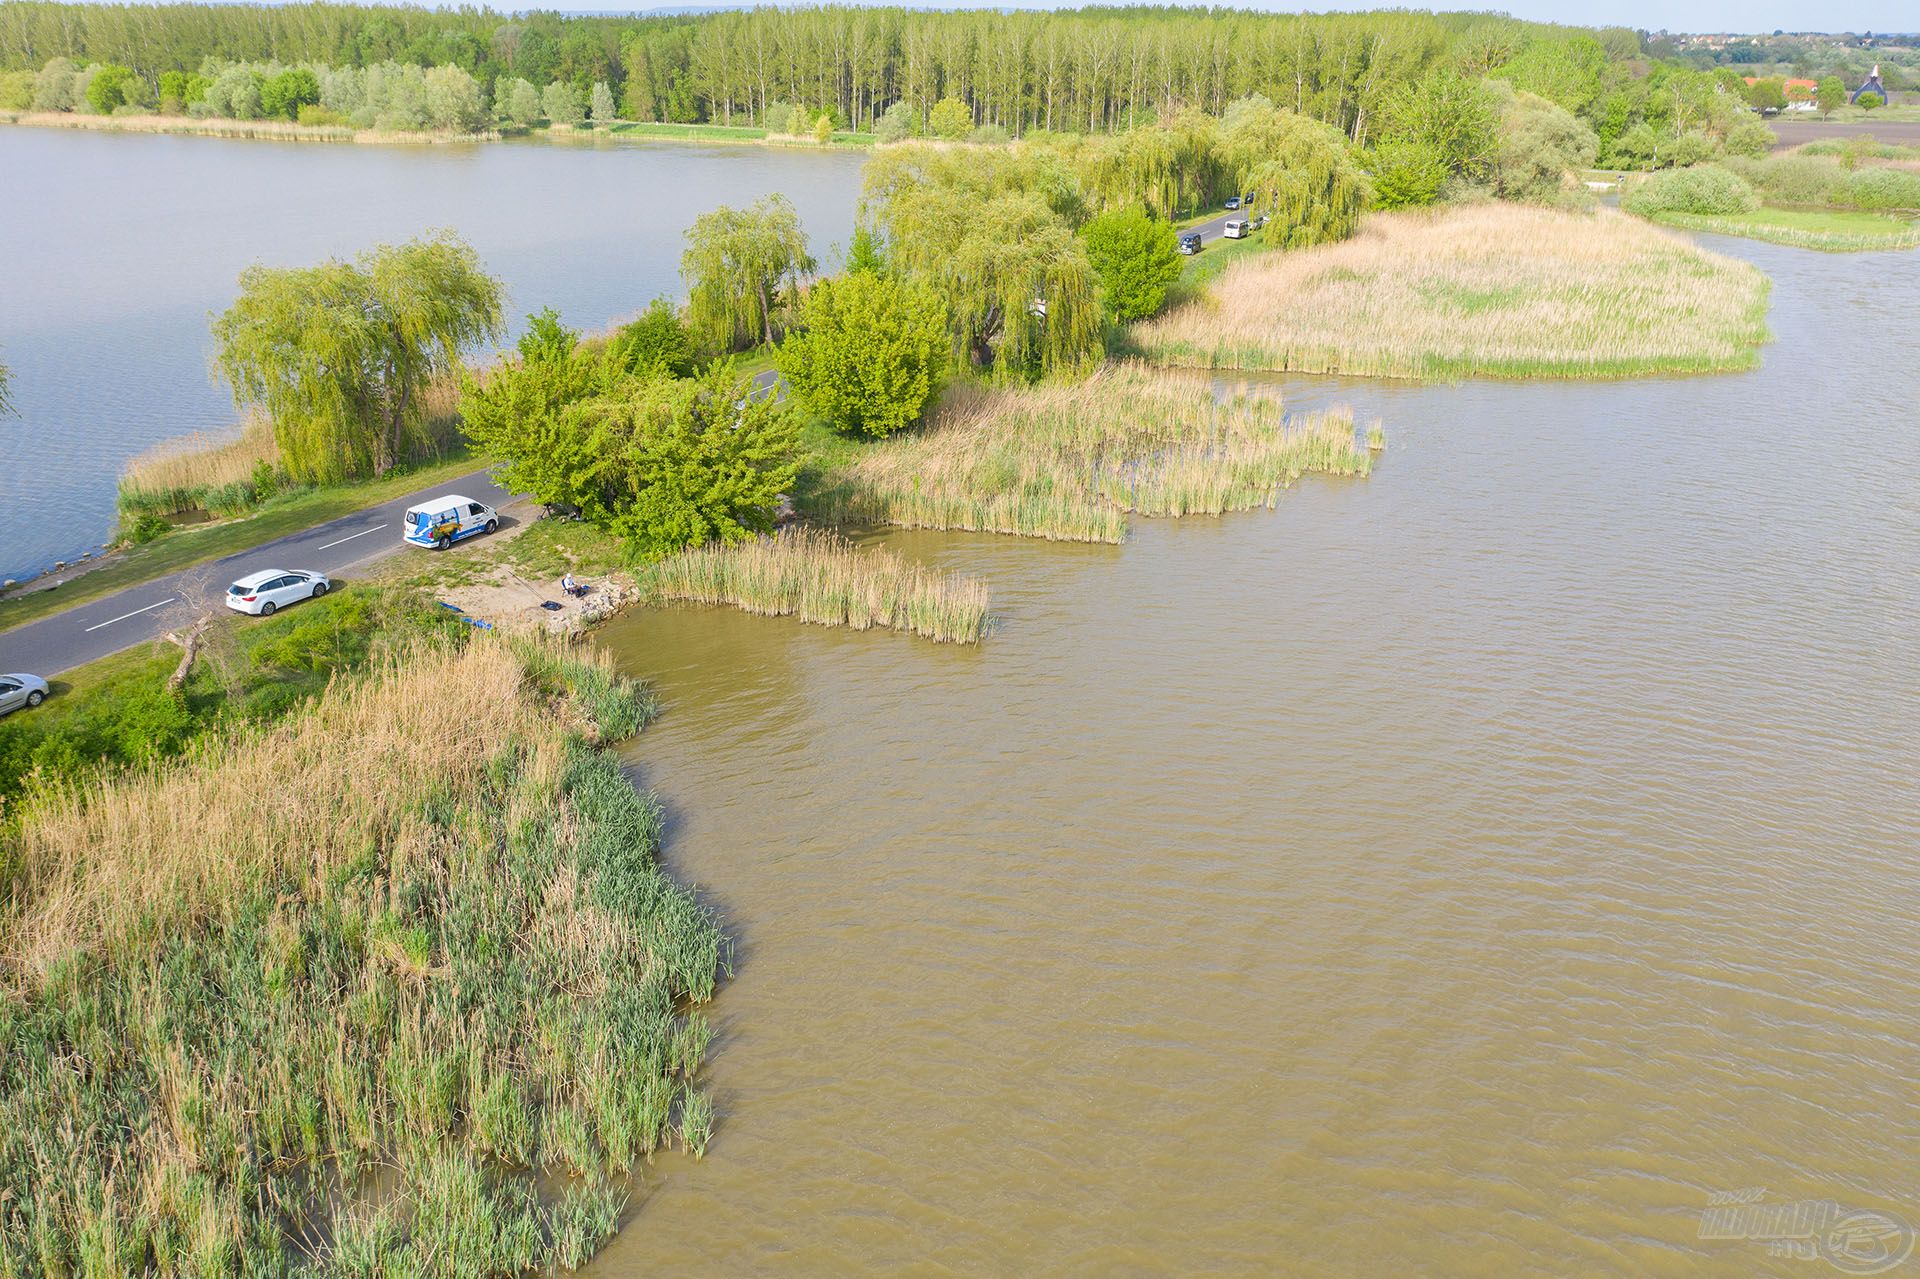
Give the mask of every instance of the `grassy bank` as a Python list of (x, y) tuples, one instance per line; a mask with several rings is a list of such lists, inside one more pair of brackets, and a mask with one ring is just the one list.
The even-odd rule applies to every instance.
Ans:
[(1441, 379), (1478, 375), (1509, 377), (1614, 377), (1751, 368), (1764, 341), (1768, 281), (1758, 270), (1611, 211), (1582, 214), (1511, 205), (1483, 205), (1429, 213), (1375, 215), (1350, 241), (1306, 251), (1260, 255), (1227, 268), (1207, 296), (1134, 328), (1132, 338), (1151, 360), (1178, 365)]
[(500, 136), (497, 132), (468, 133), (391, 131), (374, 129), (358, 130), (346, 125), (304, 125), (288, 120), (243, 120), (154, 115), (100, 115), (70, 112), (0, 112), (0, 121), (28, 126), (155, 134), (170, 134), (260, 140), (384, 144), (433, 144), (495, 140)]
[(0, 962), (0, 1186), (0, 1273), (278, 1273), (295, 1262), (351, 1273), (505, 1273), (582, 1263), (616, 1228), (632, 1164), (669, 1141), (700, 1151), (711, 1128), (711, 1104), (693, 1085), (710, 1032), (683, 1004), (711, 995), (724, 943), (706, 910), (658, 867), (659, 809), (634, 792), (599, 740), (635, 731), (648, 715), (645, 696), (601, 665), (568, 652), (489, 640), (417, 650), (334, 687), (308, 712), (199, 750), (189, 759), (32, 803), (6, 847)]
[(1838, 210), (1796, 209), (1764, 207), (1749, 213), (1714, 216), (1669, 211), (1654, 215), (1652, 221), (1685, 230), (1740, 236), (1797, 247), (1836, 252), (1907, 249), (1920, 246), (1920, 224), (1878, 214)]
[(183, 527), (158, 540), (107, 556), (60, 586), (28, 581), (0, 598), (0, 632), (122, 588), (229, 555), (425, 487), (429, 487), (476, 470), (482, 462), (462, 453), (394, 472), (377, 480), (298, 491), (269, 499), (245, 517), (223, 522)]
[(1272, 503), (1280, 490), (1307, 471), (1362, 476), (1370, 471), (1370, 454), (1356, 442), (1353, 418), (1344, 412), (1289, 415), (1276, 392), (1253, 388), (1219, 401), (1206, 378), (1122, 363), (1079, 385), (997, 390), (957, 387), (926, 429), (869, 445), (829, 447), (808, 477), (801, 504), (830, 521), (996, 532), (1063, 540), (1118, 542), (1125, 536), (1128, 513), (1173, 516), (1246, 509)]
[(727, 546), (715, 545), (683, 551), (635, 572), (644, 598), (654, 601), (684, 601), (726, 605), (765, 615), (794, 616), (805, 622), (865, 629), (879, 625), (943, 642), (976, 643), (986, 631), (989, 599), (986, 584), (978, 578), (937, 572), (884, 549), (855, 547), (829, 533), (808, 530)]
[[(753, 144), (815, 148), (821, 145), (809, 134), (775, 134), (760, 127), (682, 123), (614, 121), (603, 132), (608, 136), (635, 139), (685, 141), (719, 144)], [(836, 131), (829, 136), (828, 146), (872, 146), (878, 141), (871, 132)]]

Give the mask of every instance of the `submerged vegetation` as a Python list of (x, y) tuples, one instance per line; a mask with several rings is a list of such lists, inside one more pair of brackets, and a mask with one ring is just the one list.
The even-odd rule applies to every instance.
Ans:
[(999, 389), (959, 388), (924, 431), (892, 438), (824, 462), (806, 504), (828, 520), (1006, 533), (1060, 540), (1119, 542), (1125, 535), (1128, 515), (1213, 514), (1271, 504), (1278, 492), (1307, 471), (1364, 476), (1372, 463), (1345, 411), (1290, 416), (1276, 391), (1252, 387), (1220, 400), (1205, 377), (1126, 364), (1108, 368), (1082, 384)]
[(1150, 359), (1206, 367), (1426, 378), (1471, 376), (1619, 377), (1668, 372), (1707, 372), (1751, 367), (1766, 337), (1765, 306), (1770, 283), (1755, 267), (1711, 253), (1631, 218), (1605, 211), (1584, 215), (1540, 208), (1482, 204), (1440, 213), (1377, 215), (1351, 241), (1306, 252), (1263, 255), (1226, 271), (1209, 296), (1136, 328), (1135, 337)]
[(635, 731), (649, 714), (645, 695), (590, 657), (493, 640), (417, 649), (334, 686), (307, 712), (86, 790), (52, 790), (22, 809), (0, 865), (0, 1041), (0, 1273), (280, 1273), (297, 1252), (323, 1269), (355, 1273), (505, 1273), (582, 1263), (615, 1230), (633, 1163), (671, 1140), (698, 1152), (708, 1140), (712, 1107), (692, 1083), (710, 1037), (703, 1019), (680, 1006), (710, 997), (725, 945), (708, 912), (658, 866), (659, 813), (594, 742)]
[(643, 597), (658, 601), (687, 601), (728, 605), (759, 614), (799, 617), (800, 621), (861, 629), (889, 627), (943, 642), (975, 642), (984, 635), (988, 620), (988, 589), (979, 578), (938, 572), (881, 548), (861, 549), (827, 532), (805, 529), (747, 543), (715, 544), (683, 551), (641, 569), (637, 575)]

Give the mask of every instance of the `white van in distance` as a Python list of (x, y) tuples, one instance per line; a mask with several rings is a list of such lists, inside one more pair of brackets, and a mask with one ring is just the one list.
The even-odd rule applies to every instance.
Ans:
[(1223, 232), (1225, 238), (1245, 238), (1249, 233), (1249, 222), (1244, 219), (1230, 219), (1225, 222)]
[(477, 533), (491, 533), (498, 528), (498, 515), (492, 507), (458, 495), (446, 495), (408, 508), (403, 521), (403, 540), (411, 544), (444, 550), (454, 542)]

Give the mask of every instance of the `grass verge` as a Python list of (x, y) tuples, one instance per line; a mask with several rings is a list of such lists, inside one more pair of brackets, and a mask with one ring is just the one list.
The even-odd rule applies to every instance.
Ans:
[(1480, 205), (1432, 213), (1376, 214), (1352, 240), (1311, 250), (1264, 254), (1228, 266), (1207, 295), (1133, 328), (1130, 340), (1150, 359), (1165, 364), (1436, 379), (1481, 375), (1504, 377), (1611, 377), (1734, 370), (1753, 366), (1768, 335), (1764, 319), (1770, 282), (1759, 270), (1609, 209), (1586, 214), (1510, 205)]
[(1353, 418), (1344, 411), (1289, 416), (1277, 391), (1247, 388), (1224, 399), (1215, 396), (1210, 378), (1128, 364), (1112, 365), (1084, 384), (999, 390), (958, 385), (927, 429), (867, 445), (830, 444), (820, 453), (795, 500), (829, 522), (884, 523), (910, 527), (998, 532), (1060, 540), (1119, 542), (1125, 537), (1128, 513), (1155, 516), (1214, 514), (1272, 504), (1282, 489), (1309, 470), (1350, 476), (1370, 473), (1371, 454), (1356, 441)]
[(1920, 224), (1880, 214), (1841, 210), (1822, 210), (1763, 207), (1748, 214), (1706, 215), (1666, 211), (1653, 216), (1652, 221), (1684, 230), (1739, 236), (1797, 247), (1833, 252), (1907, 249), (1920, 246)]
[(864, 629), (880, 625), (942, 642), (977, 643), (987, 629), (989, 596), (986, 584), (976, 577), (940, 573), (881, 548), (859, 549), (827, 531), (804, 530), (732, 545), (716, 544), (684, 551), (635, 571), (644, 599), (728, 605), (758, 614), (797, 617), (804, 622)]
[(157, 540), (116, 553), (63, 584), (51, 587), (28, 582), (0, 598), (0, 632), (135, 584), (253, 547), (421, 488), (433, 486), (479, 469), (480, 460), (462, 452), (393, 472), (376, 480), (299, 491), (268, 500), (243, 519), (180, 528)]
[(708, 911), (658, 866), (659, 811), (596, 743), (644, 721), (645, 694), (578, 652), (482, 637), (464, 645), (419, 646), (334, 685), (304, 713), (208, 744), (183, 760), (33, 799), (5, 848), (0, 899), (0, 1185), (0, 1273), (281, 1273), (301, 1262), (334, 1272), (480, 1274), (579, 1266), (614, 1232), (632, 1164), (672, 1140), (698, 1153), (710, 1136), (711, 1103), (692, 1083), (710, 1039), (706, 1022), (685, 1006), (710, 998), (726, 945)]
[(490, 141), (501, 136), (496, 132), (459, 133), (439, 131), (389, 131), (373, 129), (358, 130), (348, 125), (305, 125), (286, 120), (243, 120), (153, 115), (103, 115), (63, 112), (6, 113), (6, 122), (31, 126), (154, 134), (169, 134), (261, 140), (341, 143), (406, 144)]

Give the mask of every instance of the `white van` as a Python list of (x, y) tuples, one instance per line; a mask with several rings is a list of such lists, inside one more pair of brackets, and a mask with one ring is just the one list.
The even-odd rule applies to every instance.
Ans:
[(1230, 219), (1225, 222), (1223, 233), (1226, 238), (1245, 238), (1249, 233), (1249, 223), (1244, 219)]
[(403, 523), (404, 542), (420, 546), (445, 549), (454, 542), (477, 533), (491, 533), (498, 528), (498, 512), (485, 504), (457, 495), (445, 495), (407, 509)]

